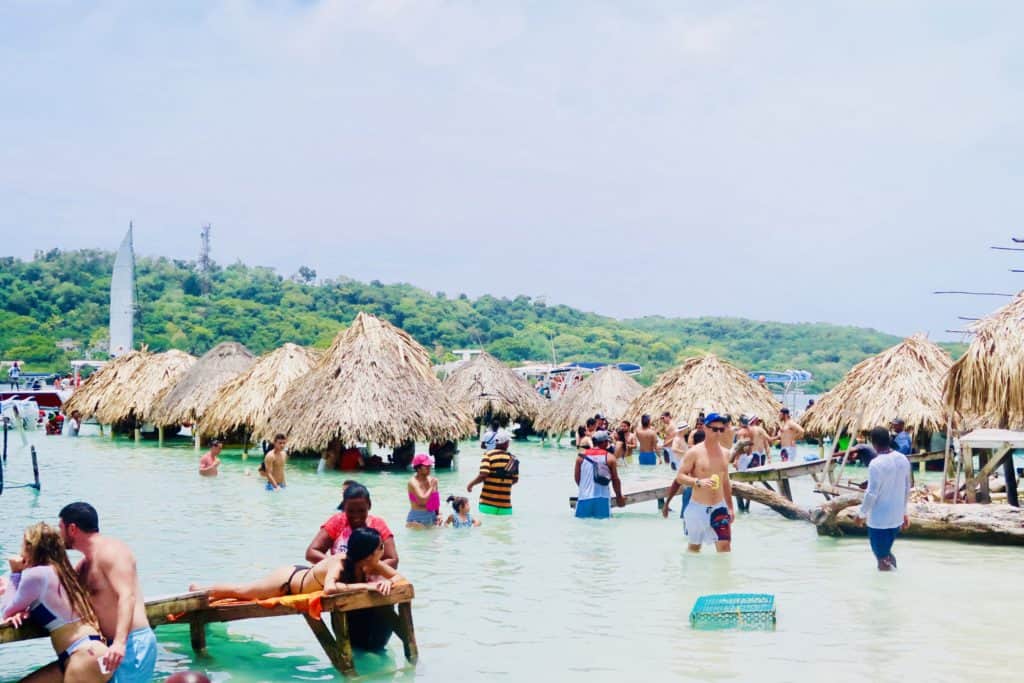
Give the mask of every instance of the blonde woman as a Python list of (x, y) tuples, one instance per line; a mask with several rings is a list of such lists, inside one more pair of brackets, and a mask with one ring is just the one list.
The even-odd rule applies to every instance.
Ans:
[(8, 559), (12, 572), (11, 577), (0, 577), (0, 621), (18, 627), (28, 619), (48, 631), (65, 681), (89, 683), (109, 681), (113, 674), (104, 669), (100, 660), (108, 651), (99, 631), (97, 617), (69, 561), (59, 531), (42, 522), (28, 528), (24, 534), (21, 556)]

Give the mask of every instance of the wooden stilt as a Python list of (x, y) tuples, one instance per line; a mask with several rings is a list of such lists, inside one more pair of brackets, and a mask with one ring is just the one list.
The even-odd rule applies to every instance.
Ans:
[(348, 669), (346, 669), (346, 663), (340, 659), (336, 640), (327, 627), (320, 619), (316, 619), (304, 614), (304, 619), (334, 667), (341, 673), (345, 675), (355, 675), (355, 671), (350, 661), (348, 664)]
[(165, 429), (162, 425), (158, 427), (158, 446), (163, 448), (165, 436)]
[(141, 442), (141, 429), (137, 427), (133, 429), (133, 432), (134, 440), (137, 444)]
[(114, 426), (112, 423), (110, 426), (110, 436), (111, 440), (115, 440), (115, 431)]
[(205, 622), (199, 621), (192, 621), (190, 624), (190, 640), (193, 651), (198, 654), (204, 653), (207, 647), (206, 636), (206, 626)]
[(973, 449), (968, 447), (963, 447), (961, 455), (963, 462), (964, 475), (966, 488), (966, 499), (968, 503), (973, 503), (977, 502), (974, 477)]
[(399, 633), (403, 642), (405, 658), (414, 665), (418, 660), (418, 646), (416, 640), (411, 607), (411, 603), (400, 603), (398, 606), (398, 612), (401, 629)]
[(1014, 467), (1012, 451), (1004, 457), (1003, 465), (1004, 469), (1004, 477), (1006, 484), (1007, 501), (1010, 506), (1019, 507), (1018, 486), (1016, 474)]
[(793, 500), (790, 483), (788, 479), (783, 479), (778, 482), (780, 491), (784, 497), (790, 501), (794, 501)]
[(99, 434), (101, 437), (104, 436), (104, 427), (102, 423), (98, 423), (99, 430)]
[[(198, 452), (201, 448), (201, 437), (197, 430), (194, 434), (194, 450)], [(193, 428), (196, 429), (195, 425)]]
[(336, 648), (339, 660), (342, 664), (341, 673), (355, 675), (354, 659), (353, 654), (348, 625), (347, 616), (344, 612), (332, 611), (330, 614), (331, 622), (335, 637), (336, 643)]

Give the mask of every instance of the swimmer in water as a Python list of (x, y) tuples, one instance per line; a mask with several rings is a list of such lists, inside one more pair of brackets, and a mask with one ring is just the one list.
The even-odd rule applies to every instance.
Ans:
[(449, 515), (444, 524), (446, 527), (450, 526), (456, 528), (466, 528), (479, 527), (482, 523), (478, 520), (473, 518), (470, 512), (470, 503), (468, 498), (464, 497), (449, 496), (446, 501), (450, 503), (453, 509), (453, 514)]

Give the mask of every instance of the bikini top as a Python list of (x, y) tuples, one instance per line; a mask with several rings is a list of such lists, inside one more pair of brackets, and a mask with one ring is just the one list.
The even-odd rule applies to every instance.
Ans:
[(10, 574), (10, 585), (2, 597), (2, 606), (0, 606), (0, 618), (5, 619), (21, 612), (28, 611), (31, 621), (48, 632), (52, 632), (68, 624), (80, 621), (81, 617), (74, 611), (54, 569), (49, 565), (27, 568), (23, 572)]
[[(438, 512), (440, 509), (440, 496), (438, 491), (432, 491), (429, 495), (425, 507), (426, 510), (432, 512)], [(415, 504), (419, 504), (419, 498), (410, 491), (408, 493), (410, 501)]]

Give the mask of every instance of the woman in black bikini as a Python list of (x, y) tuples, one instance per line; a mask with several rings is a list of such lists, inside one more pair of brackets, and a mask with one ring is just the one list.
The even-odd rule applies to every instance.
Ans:
[(344, 557), (343, 555), (331, 555), (312, 566), (306, 565), (293, 565), (279, 568), (259, 580), (244, 584), (215, 584), (204, 588), (195, 584), (190, 585), (189, 590), (207, 592), (211, 600), (230, 598), (245, 600), (255, 600), (308, 593), (323, 589), (328, 575), (338, 576)]
[(230, 598), (245, 600), (256, 600), (308, 593), (323, 589), (326, 595), (349, 589), (363, 588), (388, 595), (392, 585), (403, 578), (389, 566), (382, 563), (384, 547), (380, 534), (375, 529), (361, 528), (353, 531), (347, 554), (335, 554), (327, 557), (311, 567), (307, 565), (293, 565), (276, 569), (264, 578), (248, 584), (216, 584), (205, 588), (192, 583), (189, 590), (206, 592), (211, 600)]

